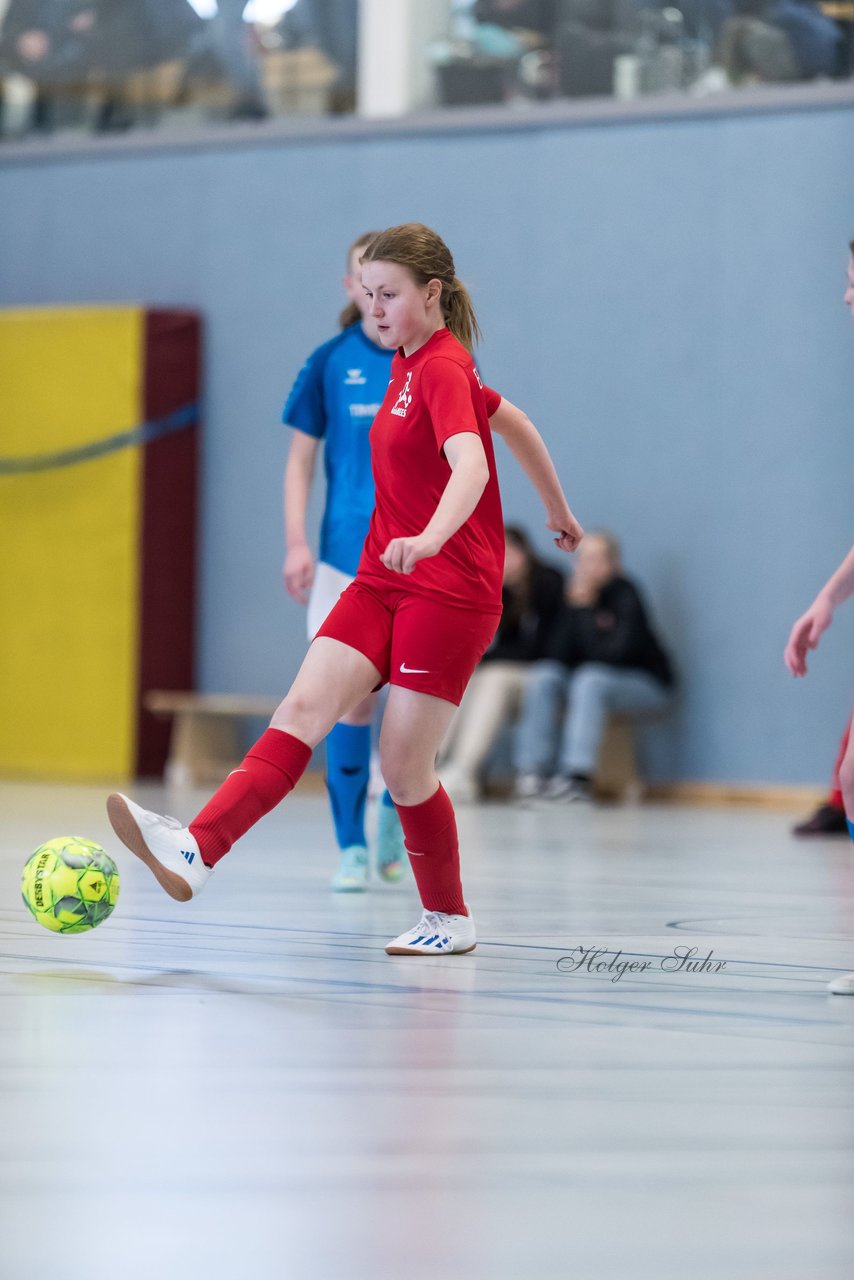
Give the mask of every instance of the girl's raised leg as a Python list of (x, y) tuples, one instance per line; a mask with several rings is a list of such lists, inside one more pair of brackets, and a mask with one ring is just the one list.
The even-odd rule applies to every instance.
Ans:
[(364, 655), (346, 644), (324, 637), (314, 640), (288, 694), (274, 714), (271, 725), (189, 826), (146, 810), (117, 792), (107, 802), (108, 817), (121, 841), (147, 864), (170, 897), (186, 902), (203, 888), (215, 863), (225, 855), (239, 837), (282, 800), (303, 774), (314, 748), (341, 717), (365, 698), (380, 679), (380, 673)]

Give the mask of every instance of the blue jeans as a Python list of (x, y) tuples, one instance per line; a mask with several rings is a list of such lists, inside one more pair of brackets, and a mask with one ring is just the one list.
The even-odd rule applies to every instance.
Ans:
[(645, 671), (616, 667), (600, 663), (586, 663), (571, 671), (558, 662), (545, 660), (532, 665), (525, 689), (515, 742), (514, 763), (518, 773), (547, 776), (554, 772), (593, 775), (607, 718), (610, 713), (640, 717), (665, 712), (672, 703), (672, 692)]

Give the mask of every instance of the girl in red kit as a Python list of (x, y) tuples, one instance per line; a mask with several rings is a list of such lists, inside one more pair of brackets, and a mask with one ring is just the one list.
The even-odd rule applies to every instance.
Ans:
[(470, 352), (478, 328), (469, 295), (456, 276), (453, 258), (440, 236), (420, 224), (404, 224), (379, 234), (362, 256), (362, 280), (382, 344), (396, 349), (387, 393), (370, 432), (376, 503), (357, 574), (321, 627), (292, 686), (264, 734), (188, 827), (147, 811), (119, 793), (108, 798), (108, 815), (119, 838), (148, 865), (168, 894), (184, 902), (201, 890), (215, 865), (243, 833), (282, 800), (304, 772), (314, 748), (343, 716), (383, 682), (391, 685), (380, 740), (381, 768), (400, 818), (424, 912), (419, 924), (387, 945), (388, 954), (464, 953), (476, 947), (474, 923), (462, 893), (456, 825), (452, 806), (434, 771), (437, 752), (474, 668), (491, 641), (501, 612), (504, 531), (491, 434), (501, 434), (539, 493), (559, 549), (575, 550), (583, 532), (570, 510), (542, 439), (523, 412), (482, 384)]

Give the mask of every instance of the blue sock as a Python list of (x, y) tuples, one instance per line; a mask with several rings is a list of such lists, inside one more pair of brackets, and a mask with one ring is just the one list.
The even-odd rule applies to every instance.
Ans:
[(382, 794), (381, 802), (384, 807), (391, 808), (395, 808), (394, 802), (388, 789), (385, 789)]
[(366, 845), (364, 819), (370, 769), (371, 735), (370, 726), (352, 726), (338, 723), (334, 726), (326, 739), (327, 783), (338, 845), (342, 849), (355, 845)]
[(854, 842), (854, 820), (846, 817), (847, 824), (849, 833)]

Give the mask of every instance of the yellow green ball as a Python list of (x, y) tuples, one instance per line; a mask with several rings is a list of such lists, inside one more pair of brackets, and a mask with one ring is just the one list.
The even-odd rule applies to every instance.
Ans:
[(21, 882), (23, 900), (37, 922), (45, 928), (58, 933), (79, 933), (93, 929), (110, 915), (117, 901), (119, 890), (119, 874), (116, 864), (100, 845), (81, 837), (65, 836), (54, 838), (39, 846), (25, 863)]

